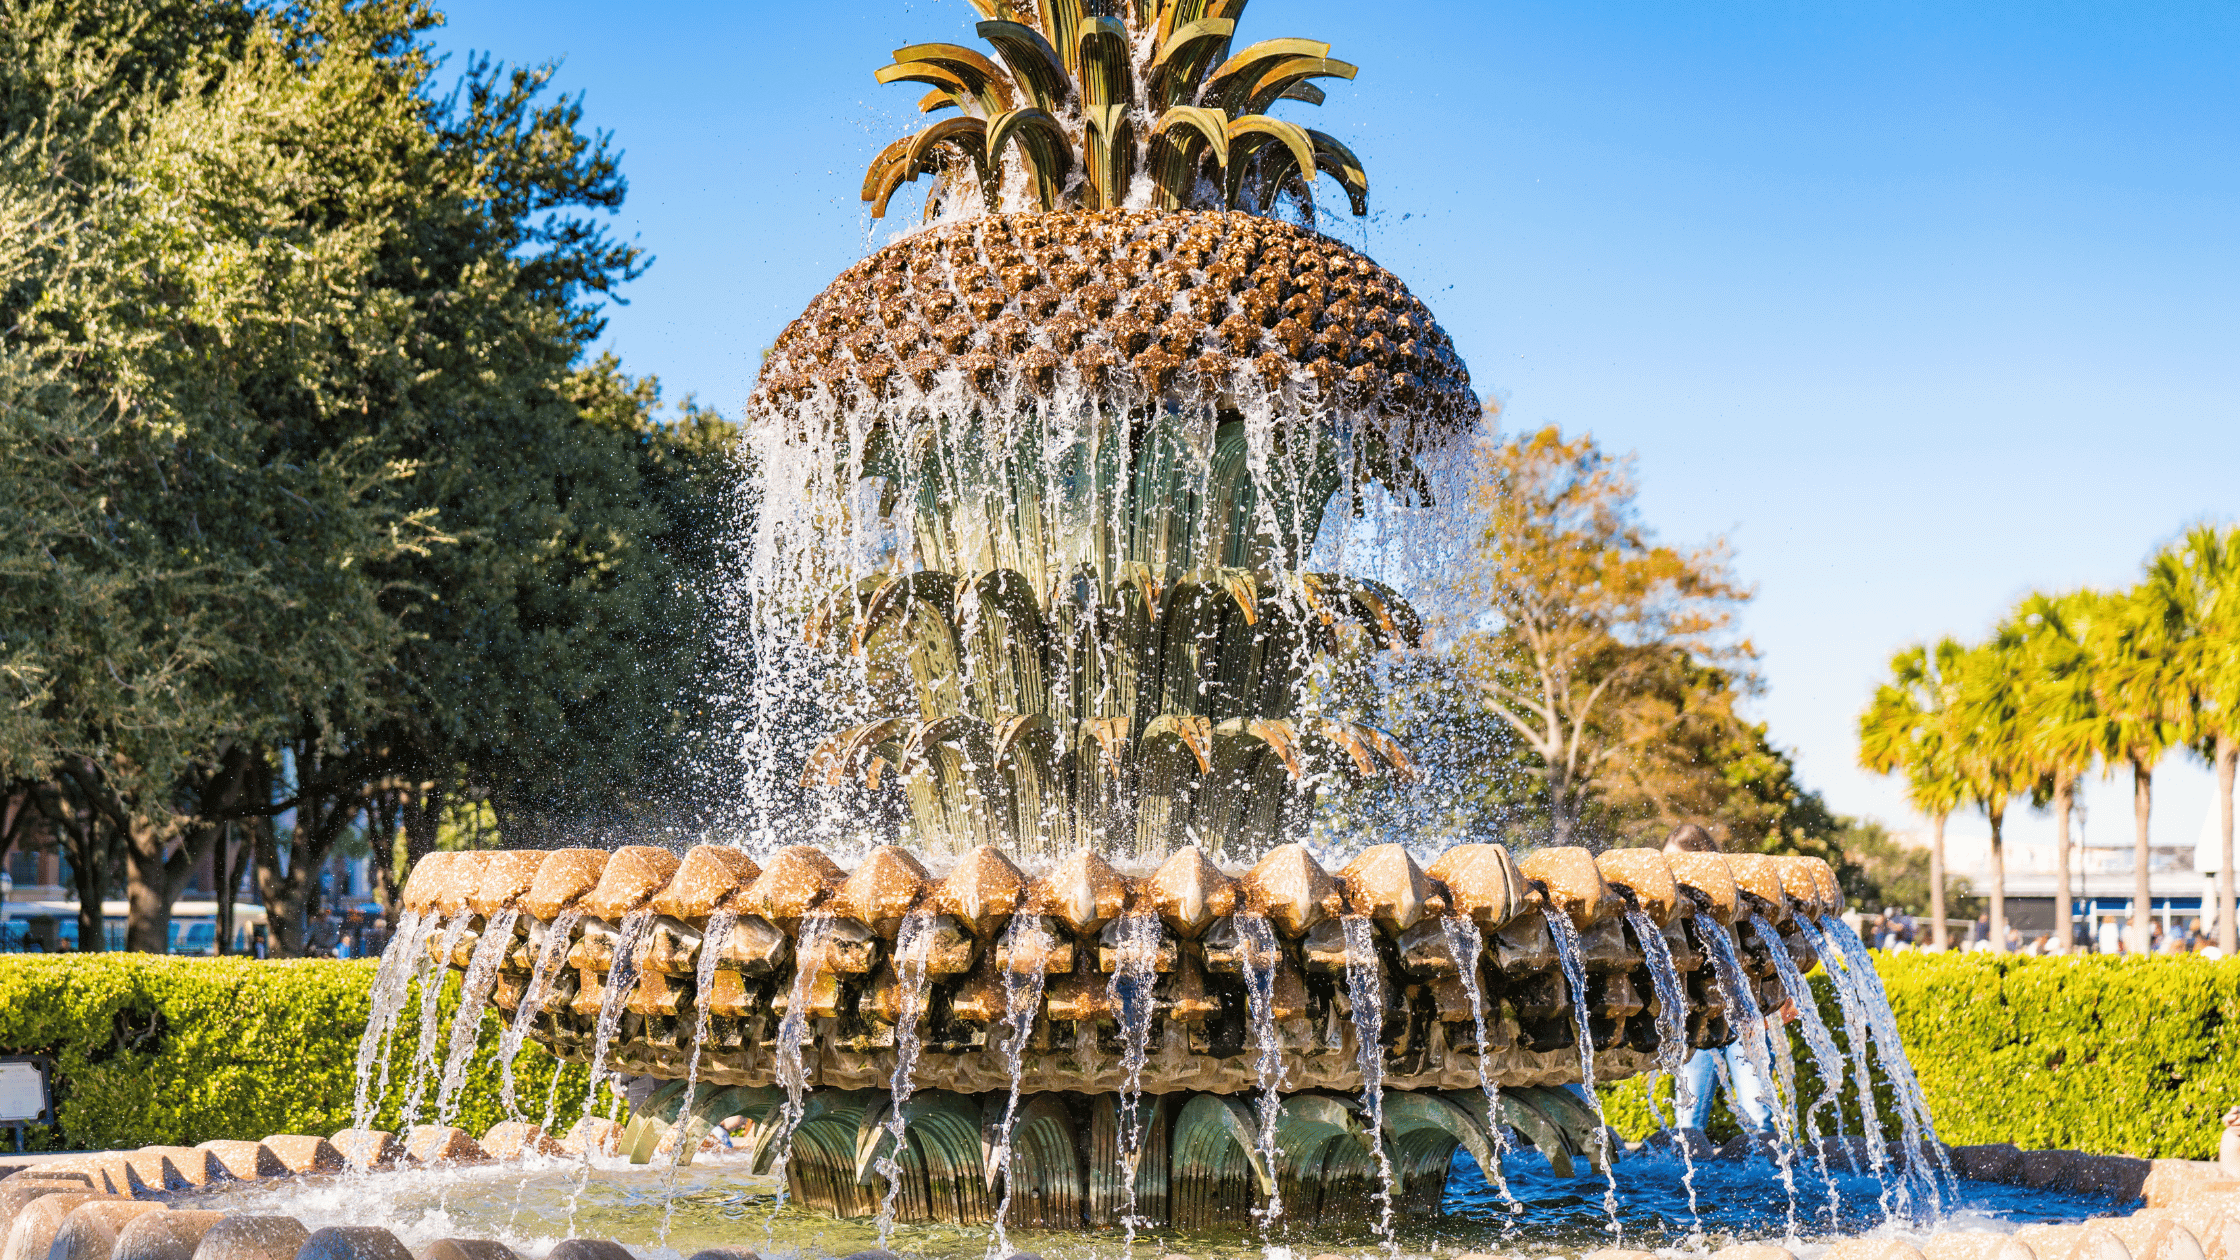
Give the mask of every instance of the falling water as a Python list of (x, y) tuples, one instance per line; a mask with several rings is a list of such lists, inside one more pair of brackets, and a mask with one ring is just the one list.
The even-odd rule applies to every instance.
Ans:
[(471, 911), (461, 910), (446, 922), (440, 941), (439, 952), (420, 971), (421, 992), (418, 1037), (408, 1095), (399, 1131), (409, 1131), (417, 1122), (435, 1060), (435, 1049), (439, 1033), (437, 1014), (440, 994), (448, 977), (448, 967), (458, 942), (474, 916)]
[(370, 1096), (373, 1063), (378, 1056), (382, 1061), (382, 1089), (386, 1089), (388, 1068), (383, 1049), (407, 998), (409, 982), (418, 961), (424, 958), (425, 938), (434, 921), (408, 909), (399, 917), (398, 926), (382, 956), (370, 994), (369, 1021), (358, 1050), (356, 1066), (356, 1090), (353, 1111), (353, 1128), (369, 1128), (373, 1106)]
[(1604, 1204), (1610, 1232), (1622, 1242), (1622, 1226), (1618, 1218), (1614, 1163), (1609, 1146), (1609, 1130), (1596, 1087), (1586, 976), (1580, 954), (1578, 931), (1567, 914), (1552, 909), (1544, 915), (1568, 984), (1577, 1033), (1583, 1093), (1598, 1119), (1596, 1139), (1606, 1183)]
[(1956, 1188), (1957, 1181), (1942, 1143), (1937, 1140), (1926, 1097), (1908, 1060), (1889, 1000), (1864, 944), (1852, 930), (1839, 919), (1829, 916), (1821, 921), (1827, 937), (1835, 940), (1861, 991), (1878, 1052), (1896, 1088), (1907, 1143), (1909, 1172), (1918, 1163), (1934, 1197), (1939, 1196), (1942, 1187), (1921, 1154), (1925, 1150), (1932, 1152), (1936, 1168), (1943, 1172), (1946, 1184)]
[(1012, 1154), (1012, 1141), (1022, 1090), (1024, 1053), (1042, 1003), (1048, 954), (1054, 943), (1039, 921), (1030, 915), (1018, 915), (1007, 926), (1003, 946), (1008, 963), (1004, 970), (1007, 1038), (1003, 1046), (1010, 1074), (1010, 1089), (994, 1152), (994, 1168), (1004, 1177), (1004, 1190), (995, 1213), (993, 1255), (1010, 1255), (1005, 1225), (1014, 1187), (1009, 1171)]
[[(521, 1119), (517, 1102), (514, 1063), (536, 1017), (549, 997), (552, 981), (569, 953), (575, 929), (582, 916), (581, 910), (563, 909), (547, 928), (528, 984), (509, 1024), (501, 1036), (498, 1059), (501, 1071), (501, 1101), (510, 1119)], [(552, 1121), (549, 1101), (543, 1125), (548, 1129)], [(556, 1064), (553, 1082), (556, 1088), (559, 1074)]]
[(794, 1133), (804, 1117), (807, 1086), (802, 1046), (808, 1034), (808, 1003), (815, 978), (821, 971), (833, 920), (825, 915), (801, 919), (795, 950), (796, 964), (786, 1010), (779, 1024), (775, 1057), (776, 1079), (787, 1095), (781, 1107), (776, 1162), (777, 1191), (772, 1207), (773, 1216), (784, 1207), (790, 1189), (786, 1174)]
[(922, 1045), (919, 1027), (923, 1009), (928, 965), (928, 935), (934, 914), (929, 909), (913, 909), (900, 924), (894, 949), (898, 982), (898, 1016), (894, 1027), (895, 1063), (891, 1074), (888, 1117), (889, 1149), (877, 1162), (877, 1169), (887, 1182), (877, 1222), (880, 1250), (887, 1249), (893, 1231), (895, 1210), (902, 1184), (901, 1164), (905, 1149), (908, 1104), (914, 1088), (913, 1075)]
[[(1681, 1070), (1690, 1053), (1686, 1038), (1686, 1004), (1682, 980), (1662, 930), (1641, 910), (1628, 910), (1626, 917), (1646, 960), (1657, 1002), (1657, 1058), (1661, 1071), (1675, 1081), (1675, 1105), (1679, 1116), (1691, 1115), (1695, 1101)], [(1683, 1183), (1688, 1195), (1691, 1216), (1697, 1232), (1701, 1232), (1700, 1209), (1695, 1184), (1695, 1170), (1692, 1147), (1683, 1134), (1678, 1144), (1683, 1163)], [(1652, 1112), (1656, 1111), (1654, 1080), (1648, 1089)]]
[(1364, 1115), (1379, 1169), (1380, 1187), (1376, 1195), (1380, 1210), (1378, 1230), (1389, 1252), (1398, 1254), (1393, 1218), (1395, 1176), (1384, 1138), (1382, 1025), (1384, 1020), (1383, 968), (1367, 916), (1347, 915), (1341, 921), (1346, 947), (1347, 994), (1356, 1036)]
[[(1710, 918), (1710, 926), (1702, 933), (1731, 1016), (1729, 1021), (1748, 1062), (1768, 1096), (1775, 1093), (1776, 1074), (1768, 1052), (1768, 1024), (1749, 979), (1740, 966), (1738, 946), (1729, 926)], [(1769, 1111), (1774, 1123), (1774, 1149), (1776, 1165), (1788, 1196), (1788, 1237), (1797, 1237), (1796, 1201), (1787, 1116), (1779, 1096), (1769, 1097)], [(1730, 1098), (1740, 1099), (1733, 1081), (1726, 1081)]]
[(1842, 1114), (1839, 1102), (1844, 1070), (1842, 1056), (1820, 1014), (1815, 997), (1800, 968), (1762, 919), (1752, 916), (1755, 929), (1777, 942), (1771, 953), (1784, 988), (1799, 1016), (1805, 1042), (1814, 1067), (1822, 1083), (1820, 1092), (1810, 1107), (1801, 1109), (1805, 1129), (1830, 1199), (1831, 1226), (1840, 1208), (1840, 1200), (1829, 1170), (1818, 1115), (1823, 1108), (1833, 1108), (1839, 1140), (1842, 1132)]
[[(1277, 1167), (1276, 1129), (1281, 1117), (1281, 1088), (1284, 1077), (1281, 1050), (1273, 1016), (1273, 985), (1279, 958), (1277, 941), (1266, 919), (1256, 914), (1241, 914), (1232, 919), (1240, 939), (1240, 955), (1257, 1058), (1255, 1063), (1259, 1093), (1257, 1104), (1259, 1124), (1256, 1143), (1262, 1167), (1272, 1170)], [(1259, 1214), (1262, 1234), (1281, 1217), (1283, 1206), (1280, 1186), (1271, 1180), (1268, 1203)]]
[[(657, 914), (648, 908), (627, 912), (619, 923), (611, 963), (604, 984), (600, 1008), (594, 1028), (592, 1054), (583, 1109), (585, 1117), (592, 1115), (605, 1071), (607, 1054), (618, 1029), (626, 1002), (636, 986), (639, 970), (637, 952), (644, 937), (657, 920)], [(591, 1174), (594, 1142), (586, 1140), (580, 1176), (568, 1204), (569, 1235), (573, 1237), (578, 1202)]]
[(1126, 1074), (1120, 1100), (1122, 1174), (1124, 1182), (1125, 1214), (1123, 1222), (1127, 1245), (1132, 1248), (1138, 1222), (1136, 1178), (1144, 1127), (1140, 1112), (1142, 1074), (1147, 1061), (1150, 1026), (1153, 1014), (1156, 952), (1159, 941), (1158, 920), (1152, 915), (1131, 915), (1122, 921), (1118, 955), (1106, 992), (1118, 1017), (1123, 1035), (1123, 1068)]
[[(1891, 1213), (1891, 1190), (1885, 1173), (1889, 1160), (1869, 1065), (1869, 1020), (1847, 959), (1837, 952), (1809, 918), (1799, 916), (1797, 923), (1822, 961), (1843, 1013), (1844, 1028), (1852, 1058), (1852, 1078), (1862, 1115), (1862, 1132), (1871, 1170), (1882, 1185), (1881, 1204), (1885, 1217)], [(1902, 1198), (1907, 1193), (1902, 1184), (1898, 1190)]]
[(461, 1001), (453, 1016), (447, 1053), (437, 1091), (437, 1124), (447, 1126), (454, 1124), (469, 1060), (478, 1045), (483, 1011), (497, 980), (500, 966), (514, 944), (514, 930), (520, 911), (508, 909), (499, 911), (488, 919), (473, 951), (463, 979)]
[(1467, 914), (1447, 916), (1442, 922), (1449, 950), (1470, 1005), (1476, 1038), (1478, 1075), (1486, 1103), (1486, 1128), (1494, 1147), (1495, 1167), (1484, 1170), (1513, 1215), (1524, 1210), (1507, 1184), (1502, 1164), (1508, 1153), (1507, 1127), (1500, 1118), (1500, 1085), (1487, 1068), (1487, 1036), (1482, 993), (1478, 982), (1477, 961), (1483, 954), (1483, 940), (1475, 922)]
[(695, 1023), (688, 1059), (687, 1083), (674, 1128), (676, 1142), (664, 1190), (664, 1215), (659, 1240), (665, 1243), (673, 1220), (678, 1169), (696, 1153), (699, 1138), (692, 1130), (697, 1094), (697, 1075), (711, 1019), (707, 999), (713, 988), (718, 965), (738, 917), (736, 911), (719, 909), (710, 913), (702, 932), (700, 945), (695, 961), (694, 1017)]

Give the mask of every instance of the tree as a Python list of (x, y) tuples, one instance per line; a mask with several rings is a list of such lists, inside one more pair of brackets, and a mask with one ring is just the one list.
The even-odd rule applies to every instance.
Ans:
[(1879, 686), (1859, 723), (1861, 765), (1879, 774), (1904, 773), (1908, 803), (1932, 821), (1929, 889), (1933, 944), (1940, 950), (1947, 947), (1945, 888), (1945, 825), (1965, 795), (1966, 783), (1957, 759), (1956, 718), (1965, 648), (1948, 637), (1931, 648), (1918, 645), (1900, 651), (1890, 662), (1891, 681)]
[(2007, 947), (2005, 908), (2003, 825), (2007, 808), (2017, 795), (2028, 790), (2032, 777), (2023, 736), (2022, 655), (2012, 643), (1996, 638), (1966, 650), (1957, 664), (1958, 694), (1950, 715), (1954, 727), (1953, 760), (1969, 796), (1985, 811), (1990, 830), (1990, 931), (1994, 949), (2003, 953)]
[(2093, 693), (2090, 626), (2103, 601), (2086, 591), (2061, 595), (2030, 594), (1993, 636), (2005, 644), (2021, 678), (2020, 751), (2029, 764), (2033, 799), (2040, 805), (2050, 803), (2055, 813), (2057, 886), (2055, 896), (2056, 950), (2064, 952), (2072, 945), (2071, 825), (2077, 782), (2091, 767), (2096, 757), (2097, 703)]
[(2096, 711), (2090, 732), (2096, 749), (2111, 773), (2118, 763), (2129, 765), (2134, 780), (2134, 888), (2130, 948), (2142, 954), (2149, 949), (2152, 913), (2150, 829), (2153, 768), (2165, 751), (2188, 742), (2192, 727), (2191, 694), (2182, 664), (2186, 629), (2180, 611), (2142, 590), (2101, 596), (2088, 630)]
[(637, 807), (640, 786), (670, 778), (692, 717), (674, 682), (706, 636), (667, 553), (724, 442), (719, 421), (691, 407), (675, 441), (596, 416), (574, 365), (599, 330), (598, 304), (646, 261), (592, 217), (618, 206), (625, 187), (604, 136), (583, 134), (580, 101), (543, 98), (549, 74), (474, 61), (447, 94), (421, 35), (439, 19), (421, 3), (171, 3), (150, 12), (22, 7), (0, 48), (0, 88), (25, 125), (0, 175), (0, 327), (13, 328), (0, 399), (10, 483), (0, 490), (0, 598), (35, 618), (0, 647), (0, 680), (13, 689), (0, 729), (0, 770), (59, 785), (48, 794), (90, 851), (129, 845), (135, 944), (159, 949), (176, 879), (230, 822), (247, 828), (285, 953), (317, 912), (315, 873), (358, 820), (434, 820), (448, 794), (490, 800), (511, 832), (536, 840)]
[(1532, 772), (1544, 782), (1554, 844), (1576, 843), (1586, 811), (1628, 749), (1623, 710), (1642, 717), (1642, 703), (1681, 657), (1703, 666), (1740, 666), (1751, 660), (1751, 648), (1728, 637), (1733, 611), (1751, 592), (1732, 581), (1721, 544), (1687, 552), (1654, 543), (1637, 518), (1630, 460), (1608, 458), (1588, 436), (1568, 441), (1552, 426), (1532, 435), (1484, 446), (1476, 503), (1487, 523), (1461, 588), (1468, 606), (1488, 611), (1498, 628), (1481, 632), (1489, 647), (1475, 681), (1487, 706), (1535, 759)]
[(2217, 917), (2219, 948), (2229, 957), (2237, 950), (2234, 917), (2234, 785), (2236, 764), (2240, 764), (2240, 530), (2203, 525), (2189, 529), (2180, 543), (2163, 549), (2151, 560), (2140, 594), (2150, 620), (2164, 627), (2171, 640), (2172, 692), (2183, 692), (2187, 718), (2187, 742), (2216, 772), (2221, 833)]

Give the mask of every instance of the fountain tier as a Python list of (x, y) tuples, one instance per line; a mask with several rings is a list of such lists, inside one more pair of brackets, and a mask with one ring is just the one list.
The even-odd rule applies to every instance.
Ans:
[[(739, 850), (703, 845), (680, 858), (663, 848), (436, 854), (416, 869), (403, 903), (421, 924), (419, 948), (454, 970), (498, 957), (493, 1004), (562, 1058), (677, 1083), (639, 1110), (659, 1127), (747, 1116), (764, 1166), (790, 1155), (785, 1171), (807, 1202), (847, 1215), (877, 1211), (870, 1157), (902, 1096), (910, 1150), (950, 1125), (971, 1134), (975, 1169), (1007, 1116), (1016, 1130), (1006, 1149), (1094, 1169), (1126, 1131), (1120, 1105), (1141, 1090), (1143, 1129), (1163, 1191), (1186, 1147), (1241, 1178), (1284, 1179), (1286, 1212), (1313, 1218), (1316, 1202), (1359, 1202), (1328, 1187), (1378, 1167), (1261, 1168), (1258, 1116), (1238, 1096), (1261, 1089), (1263, 1037), (1273, 1047), (1283, 1084), (1276, 1132), (1358, 1138), (1381, 1131), (1399, 1156), (1394, 1188), (1402, 1202), (1435, 1204), (1457, 1145), (1494, 1159), (1485, 1084), (1499, 1086), (1500, 1117), (1562, 1165), (1601, 1162), (1592, 1114), (1556, 1085), (1623, 1078), (1658, 1066), (1668, 1028), (1699, 1049), (1733, 1041), (1729, 996), (1705, 964), (1707, 934), (1734, 931), (1755, 1003), (1771, 1010), (1786, 998), (1772, 950), (1807, 968), (1816, 961), (1795, 923), (1839, 908), (1833, 872), (1815, 859), (1541, 849), (1517, 864), (1500, 845), (1462, 845), (1422, 869), (1399, 845), (1372, 847), (1333, 875), (1299, 845), (1286, 845), (1233, 875), (1190, 847), (1134, 878), (1085, 850), (1032, 878), (992, 847), (969, 851), (938, 879), (905, 850), (880, 847), (848, 872), (812, 847), (785, 848), (758, 863)], [(1662, 1011), (1638, 931), (1662, 942), (1688, 1010)], [(1584, 986), (1567, 985), (1559, 941), (1575, 935)], [(957, 1219), (984, 1219), (993, 1202), (974, 1198)], [(1258, 1026), (1250, 982), (1268, 976)], [(480, 935), (492, 927), (512, 940), (495, 951)], [(1008, 977), (1040, 976), (1031, 997)], [(909, 1093), (895, 1088), (904, 1047)], [(1366, 991), (1383, 1009), (1355, 1010)]]

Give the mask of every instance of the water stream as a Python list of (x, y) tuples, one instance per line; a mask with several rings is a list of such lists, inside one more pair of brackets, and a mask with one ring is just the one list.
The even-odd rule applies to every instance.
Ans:
[(437, 953), (420, 972), (420, 998), (418, 1035), (407, 1098), (397, 1132), (407, 1133), (417, 1124), (429, 1081), (434, 1074), (435, 1050), (439, 1037), (439, 998), (449, 974), (448, 967), (458, 942), (474, 916), (471, 911), (461, 910), (445, 922)]
[[(1629, 910), (1626, 916), (1644, 956), (1657, 1002), (1657, 1059), (1661, 1072), (1675, 1082), (1676, 1117), (1693, 1114), (1694, 1100), (1681, 1069), (1689, 1055), (1686, 1030), (1686, 1003), (1683, 982), (1661, 928), (1643, 911)], [(1698, 1233), (1701, 1229), (1701, 1214), (1695, 1186), (1695, 1168), (1691, 1144), (1683, 1133), (1676, 1144), (1683, 1162), (1683, 1183), (1687, 1192), (1691, 1218)], [(1653, 1114), (1656, 1110), (1656, 1082), (1652, 1080), (1647, 1091)]]
[(1383, 971), (1369, 918), (1362, 915), (1346, 915), (1341, 921), (1346, 948), (1346, 977), (1351, 1019), (1356, 1035), (1364, 1118), (1379, 1171), (1380, 1185), (1375, 1194), (1379, 1209), (1378, 1233), (1391, 1255), (1398, 1256), (1394, 1219), (1395, 1174), (1385, 1140), (1383, 1092), (1384, 1056), (1382, 1037), (1385, 1010)]
[[(1844, 1061), (1822, 1017), (1808, 981), (1787, 949), (1777, 945), (1771, 952), (1784, 988), (1798, 1014), (1804, 1040), (1814, 1068), (1821, 1081), (1821, 1090), (1811, 1104), (1800, 1108), (1805, 1132), (1830, 1198), (1831, 1220), (1840, 1203), (1833, 1180), (1818, 1117), (1822, 1109), (1832, 1109), (1839, 1140), (1843, 1129), (1840, 1095), (1844, 1077)], [(1773, 932), (1770, 926), (1754, 916), (1753, 923), (1762, 934)]]
[(1448, 915), (1442, 922), (1451, 957), (1456, 961), (1458, 977), (1470, 1004), (1476, 1040), (1476, 1063), (1479, 1082), (1486, 1101), (1486, 1128), (1493, 1146), (1497, 1165), (1484, 1173), (1512, 1212), (1522, 1212), (1522, 1207), (1509, 1188), (1503, 1166), (1508, 1154), (1508, 1127), (1500, 1118), (1500, 1085), (1487, 1066), (1487, 1031), (1483, 997), (1479, 983), (1477, 962), (1483, 953), (1483, 940), (1476, 923), (1467, 914)]
[(905, 1151), (908, 1105), (914, 1089), (913, 1075), (923, 1045), (920, 1030), (927, 985), (929, 931), (934, 916), (928, 908), (913, 909), (901, 922), (893, 950), (898, 984), (897, 1019), (894, 1028), (895, 1063), (890, 1078), (887, 1151), (875, 1164), (886, 1185), (876, 1223), (881, 1251), (887, 1249), (893, 1234), (895, 1210), (902, 1186), (902, 1164)]
[(1148, 1057), (1148, 1042), (1154, 1007), (1155, 965), (1160, 938), (1158, 918), (1144, 913), (1122, 918), (1116, 961), (1106, 991), (1122, 1033), (1124, 1082), (1118, 1104), (1125, 1211), (1123, 1225), (1127, 1247), (1132, 1248), (1139, 1222), (1136, 1180), (1145, 1125), (1141, 1116), (1142, 1076)]
[[(1891, 1192), (1887, 1175), (1889, 1160), (1869, 1065), (1869, 1020), (1859, 992), (1850, 975), (1850, 965), (1808, 917), (1798, 917), (1797, 922), (1823, 964), (1837, 998), (1852, 1064), (1851, 1076), (1862, 1114), (1862, 1133), (1870, 1170), (1883, 1187), (1881, 1199), (1885, 1216), (1891, 1212)], [(1906, 1193), (1901, 1185), (1899, 1195)]]
[(1606, 1179), (1604, 1203), (1609, 1228), (1615, 1240), (1622, 1241), (1622, 1228), (1619, 1220), (1614, 1162), (1610, 1148), (1608, 1123), (1596, 1089), (1593, 1046), (1585, 970), (1581, 958), (1577, 928), (1566, 914), (1552, 911), (1544, 915), (1568, 984), (1577, 1034), (1582, 1081), (1580, 1090), (1597, 1118), (1598, 1161)]
[[(1698, 916), (1698, 925), (1708, 921), (1710, 926), (1701, 932), (1726, 1001), (1730, 1025), (1747, 1061), (1768, 1096), (1775, 1161), (1788, 1198), (1789, 1238), (1797, 1237), (1796, 1202), (1788, 1118), (1776, 1090), (1776, 1073), (1769, 1051), (1769, 1025), (1758, 1002), (1753, 985), (1741, 967), (1738, 943), (1728, 926), (1709, 916)], [(1731, 1099), (1739, 1099), (1739, 1093), (1721, 1066), (1723, 1079)], [(1743, 1116), (1739, 1104), (1735, 1109), (1738, 1120)]]
[(694, 1027), (688, 1058), (687, 1084), (674, 1126), (675, 1145), (664, 1190), (664, 1215), (659, 1239), (666, 1243), (674, 1217), (678, 1169), (696, 1155), (700, 1137), (692, 1128), (697, 1100), (697, 1082), (704, 1042), (709, 1031), (711, 1017), (707, 1003), (724, 948), (728, 942), (738, 917), (735, 911), (720, 909), (711, 912), (702, 930), (701, 943), (695, 958)]
[(369, 1128), (375, 1104), (371, 1089), (374, 1061), (380, 1059), (382, 1088), (385, 1093), (388, 1076), (387, 1041), (408, 998), (409, 983), (425, 953), (425, 938), (434, 925), (433, 915), (425, 919), (417, 911), (406, 910), (399, 918), (397, 929), (382, 955), (369, 996), (369, 1021), (358, 1050), (352, 1128)]
[[(1927, 1210), (1938, 1211), (1947, 1185), (1956, 1189), (1956, 1179), (1942, 1144), (1937, 1141), (1926, 1098), (1907, 1058), (1888, 998), (1863, 941), (1839, 919), (1829, 916), (1822, 919), (1823, 939), (1833, 941), (1840, 952), (1851, 982), (1856, 988), (1879, 1059), (1893, 1085), (1905, 1141), (1906, 1176), (1909, 1180), (1918, 1173), (1930, 1197)], [(1937, 1172), (1942, 1171), (1945, 1180), (1940, 1184)]]
[(469, 1061), (478, 1045), (483, 1012), (498, 979), (499, 968), (515, 943), (513, 932), (521, 912), (507, 908), (491, 915), (477, 941), (462, 981), (460, 1003), (452, 1019), (449, 1043), (437, 1092), (437, 1125), (450, 1126), (455, 1122)]
[[(1276, 1132), (1281, 1116), (1281, 1088), (1285, 1075), (1273, 1011), (1273, 986), (1280, 955), (1274, 932), (1264, 917), (1254, 914), (1239, 914), (1232, 920), (1239, 939), (1239, 956), (1248, 1002), (1251, 1042), (1257, 1052), (1255, 1067), (1258, 1090), (1256, 1147), (1263, 1167), (1272, 1171), (1279, 1165)], [(1283, 1205), (1280, 1185), (1272, 1179), (1266, 1207), (1256, 1212), (1265, 1244), (1269, 1228), (1282, 1217)]]
[[(637, 955), (640, 944), (659, 916), (649, 908), (627, 912), (619, 923), (610, 966), (601, 995), (601, 1003), (594, 1029), (592, 1052), (582, 1114), (588, 1119), (593, 1113), (606, 1070), (607, 1056), (629, 997), (636, 988), (639, 971)], [(598, 1143), (591, 1140), (587, 1127), (580, 1177), (569, 1203), (569, 1236), (574, 1237), (578, 1201), (593, 1169), (593, 1152)]]
[(1055, 943), (1036, 917), (1018, 914), (1007, 927), (1003, 947), (1008, 964), (1003, 970), (1006, 1003), (1004, 1052), (1010, 1075), (1010, 1089), (993, 1154), (993, 1170), (1003, 1175), (1004, 1188), (995, 1214), (991, 1255), (999, 1257), (1011, 1255), (1005, 1224), (1015, 1188), (1010, 1173), (1013, 1136), (1021, 1097), (1025, 1051), (1043, 1002), (1048, 954)]
[[(534, 1022), (549, 996), (553, 980), (568, 955), (575, 930), (582, 917), (581, 910), (563, 909), (546, 928), (527, 986), (511, 1020), (501, 1036), (498, 1057), (501, 1075), (501, 1102), (509, 1118), (522, 1119), (517, 1100), (514, 1064)], [(552, 1123), (549, 1108), (543, 1123), (547, 1128)]]
[(827, 915), (802, 918), (794, 950), (795, 970), (789, 989), (788, 1005), (780, 1021), (775, 1052), (775, 1076), (787, 1096), (780, 1109), (774, 1169), (778, 1184), (772, 1210), (773, 1220), (788, 1198), (787, 1168), (794, 1133), (804, 1118), (807, 1084), (803, 1047), (809, 1031), (808, 1003), (813, 985), (825, 962), (826, 947), (834, 920)]

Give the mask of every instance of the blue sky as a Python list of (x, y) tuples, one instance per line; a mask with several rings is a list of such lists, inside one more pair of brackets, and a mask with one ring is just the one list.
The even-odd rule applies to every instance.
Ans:
[[(1676, 542), (1725, 535), (1759, 597), (1745, 618), (1769, 686), (1757, 710), (1836, 809), (1907, 821), (1895, 787), (1853, 769), (1852, 721), (1891, 652), (1916, 637), (1978, 634), (2028, 588), (2128, 582), (2146, 554), (2193, 519), (2239, 517), (2240, 289), (2240, 8), (2176, 3), (1388, 3), (1258, 0), (1239, 36), (1311, 35), (1364, 69), (1312, 115), (1365, 159), (1375, 215), (1332, 229), (1394, 269), (1430, 304), (1513, 426), (1561, 425), (1638, 455), (1647, 519)], [(891, 232), (864, 219), (856, 199), (864, 161), (912, 122), (917, 89), (877, 87), (869, 73), (902, 43), (972, 39), (964, 0), (658, 5), (628, 12), (576, 0), (459, 0), (438, 45), (517, 61), (564, 60), (558, 79), (623, 148), (632, 193), (616, 224), (658, 256), (607, 334), (629, 367), (728, 411), (750, 390), (759, 349), (837, 272)], [(2173, 762), (2161, 777), (2170, 840), (2191, 840), (2209, 800), (2206, 775)], [(2128, 782), (2093, 790), (2093, 840), (2128, 835)]]

